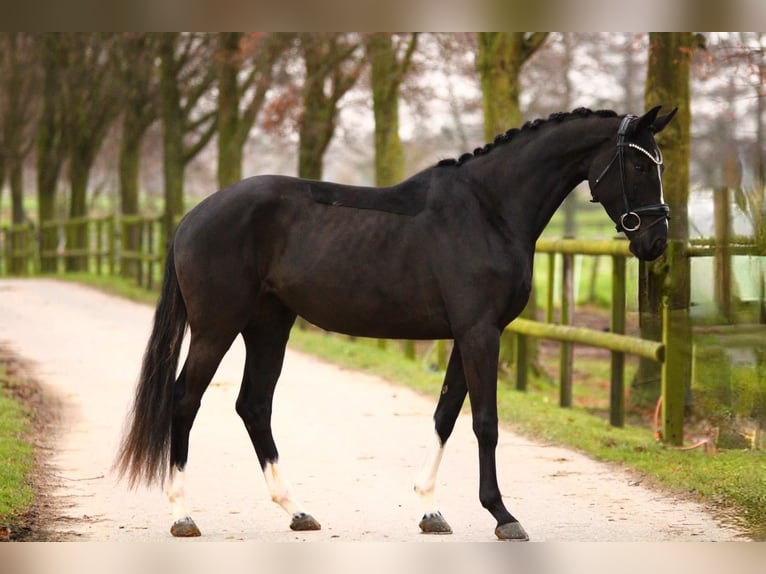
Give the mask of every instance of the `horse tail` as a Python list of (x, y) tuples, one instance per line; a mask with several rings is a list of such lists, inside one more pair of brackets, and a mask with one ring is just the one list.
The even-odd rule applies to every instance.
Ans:
[(145, 352), (132, 408), (126, 422), (127, 430), (124, 435), (114, 464), (119, 477), (127, 477), (131, 488), (142, 482), (163, 484), (168, 473), (171, 429), (173, 410), (174, 385), (181, 347), (187, 323), (187, 312), (178, 283), (171, 242), (167, 253), (165, 272), (159, 302), (155, 311), (153, 327)]

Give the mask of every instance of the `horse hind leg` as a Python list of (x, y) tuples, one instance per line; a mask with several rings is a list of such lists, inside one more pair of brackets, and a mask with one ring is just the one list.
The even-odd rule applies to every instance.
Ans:
[(436, 480), (446, 443), (451, 434), (465, 399), (467, 392), (459, 350), (455, 345), (452, 351), (440, 397), (434, 414), (435, 432), (435, 442), (422, 469), (415, 482), (415, 491), (420, 499), (423, 515), (419, 525), (422, 532), (429, 534), (451, 534), (452, 530), (437, 506), (435, 494)]
[(188, 512), (185, 497), (185, 472), (188, 459), (189, 435), (195, 418), (199, 409), (202, 396), (207, 388), (220, 362), (234, 339), (234, 334), (230, 337), (196, 336), (192, 333), (187, 360), (175, 384), (174, 407), (171, 430), (170, 465), (170, 485), (167, 491), (167, 495), (172, 507), (173, 523), (170, 532), (174, 537), (189, 537), (200, 536), (200, 531)]
[(298, 531), (319, 530), (321, 526), (303, 507), (294, 496), (288, 482), (280, 474), (278, 462), (279, 456), (271, 428), (271, 419), (274, 390), (282, 369), (286, 345), (295, 315), (276, 300), (262, 301), (259, 305), (259, 312), (249, 327), (242, 332), (246, 347), (246, 364), (240, 393), (236, 403), (236, 409), (244, 423), (258, 458), (272, 500), (285, 510), (291, 517), (290, 529)]

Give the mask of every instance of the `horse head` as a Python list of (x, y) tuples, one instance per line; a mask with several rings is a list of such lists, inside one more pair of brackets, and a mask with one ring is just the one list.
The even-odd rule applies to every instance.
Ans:
[(660, 105), (650, 110), (640, 117), (629, 115), (622, 117), (616, 139), (616, 145), (611, 141), (596, 154), (589, 171), (589, 180), (593, 201), (600, 202), (616, 225), (616, 229), (625, 233), (630, 242), (630, 250), (639, 259), (649, 261), (656, 259), (664, 252), (667, 243), (669, 208), (664, 200), (662, 184), (663, 161), (661, 152), (654, 139), (654, 135), (662, 131), (675, 115), (677, 108), (665, 115), (658, 116)]

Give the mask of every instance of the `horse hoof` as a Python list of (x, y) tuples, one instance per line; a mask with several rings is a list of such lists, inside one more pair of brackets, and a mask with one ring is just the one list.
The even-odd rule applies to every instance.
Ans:
[(440, 512), (436, 512), (424, 515), (419, 524), (421, 531), (428, 534), (452, 534), (452, 530)]
[(304, 513), (298, 513), (293, 515), (290, 527), (292, 531), (314, 531), (321, 530), (321, 525), (311, 515)]
[(175, 537), (197, 537), (201, 536), (201, 533), (191, 517), (187, 517), (180, 519), (173, 524), (169, 532)]
[(498, 539), (512, 541), (529, 541), (529, 536), (519, 522), (511, 522), (502, 525), (498, 525), (495, 530), (495, 533)]

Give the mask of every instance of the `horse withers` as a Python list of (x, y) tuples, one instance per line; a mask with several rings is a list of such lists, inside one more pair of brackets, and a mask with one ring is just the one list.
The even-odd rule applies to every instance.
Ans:
[[(273, 500), (289, 513), (293, 530), (319, 530), (320, 524), (301, 506), (280, 475), (278, 451), (271, 430), (272, 396), (281, 371), (288, 337), (297, 315), (325, 329), (356, 336), (396, 339), (455, 339), (434, 417), (436, 444), (414, 486), (424, 506), (420, 528), (427, 533), (452, 532), (436, 505), (434, 487), (443, 451), (467, 394), (479, 452), (479, 500), (496, 520), (495, 536), (504, 540), (528, 540), (526, 531), (503, 503), (497, 481), (495, 452), (498, 436), (496, 390), (500, 333), (524, 309), (530, 293), (535, 242), (565, 197), (580, 182), (588, 179), (593, 197), (630, 241), (630, 250), (643, 261), (660, 257), (667, 242), (669, 210), (662, 192), (662, 157), (653, 137), (671, 120), (676, 110), (660, 117), (658, 106), (640, 117), (580, 109), (530, 122), (457, 159), (444, 160), (389, 188), (365, 188), (275, 175), (252, 177), (209, 196), (182, 219), (168, 252), (162, 290), (128, 422), (116, 464), (132, 485), (169, 481), (168, 493), (173, 509), (173, 536), (195, 536), (201, 533), (187, 511), (183, 483), (188, 458), (189, 434), (203, 395), (221, 359), (239, 334), (247, 348), (243, 380), (235, 407), (251, 439)], [(190, 329), (189, 352), (179, 376), (175, 376), (186, 326)]]

